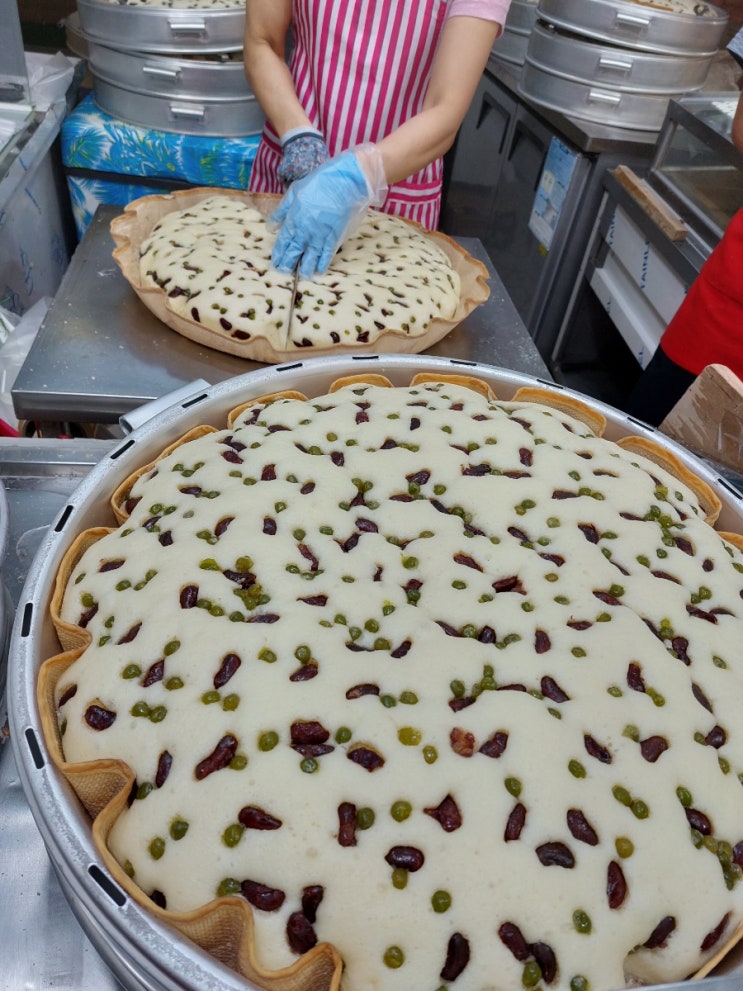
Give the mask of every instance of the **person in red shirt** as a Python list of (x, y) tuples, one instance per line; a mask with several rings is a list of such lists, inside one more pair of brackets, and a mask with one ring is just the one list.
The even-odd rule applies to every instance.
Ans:
[[(651, 425), (658, 426), (702, 370), (709, 364), (722, 364), (743, 380), (743, 207), (733, 215), (720, 241), (708, 257), (681, 304), (664, 331), (655, 354), (635, 385), (625, 406), (625, 411)], [(743, 91), (739, 98), (731, 127), (731, 141), (743, 152)], [(743, 40), (743, 28), (736, 36)]]
[[(301, 276), (326, 270), (334, 252), (371, 205), (416, 221), (433, 230), (438, 224), (443, 172), (442, 155), (452, 144), (504, 22), (511, 0), (377, 0), (373, 4), (354, 0), (247, 0), (244, 57), (247, 79), (268, 119), (250, 176), (250, 192), (286, 193), (271, 220), (279, 227), (272, 262), (286, 272), (298, 265)], [(289, 34), (293, 38), (288, 62), (285, 57)]]

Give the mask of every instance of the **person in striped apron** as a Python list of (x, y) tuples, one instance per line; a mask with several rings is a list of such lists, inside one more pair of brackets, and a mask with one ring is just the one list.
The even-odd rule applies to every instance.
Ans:
[[(304, 278), (326, 270), (338, 246), (357, 226), (369, 206), (417, 221), (430, 230), (438, 225), (443, 171), (442, 156), (453, 142), (507, 14), (510, 0), (246, 0), (244, 58), (248, 82), (268, 118), (248, 183), (251, 193), (286, 193), (270, 219), (279, 229), (272, 263), (285, 272), (298, 268)], [(290, 58), (285, 58), (289, 36), (292, 40)]]

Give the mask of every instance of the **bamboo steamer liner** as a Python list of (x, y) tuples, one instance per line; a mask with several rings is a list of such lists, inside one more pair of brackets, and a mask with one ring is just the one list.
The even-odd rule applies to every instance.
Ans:
[(725, 531), (719, 531), (721, 536), (730, 544), (740, 550), (743, 550), (743, 534), (734, 533)]
[(139, 269), (139, 247), (162, 217), (169, 213), (186, 209), (213, 195), (226, 196), (255, 207), (265, 218), (273, 211), (281, 197), (274, 194), (252, 194), (241, 190), (200, 187), (166, 194), (149, 195), (130, 202), (111, 222), (110, 229), (115, 246), (113, 258), (140, 299), (154, 315), (173, 330), (201, 345), (256, 361), (278, 363), (297, 357), (320, 357), (339, 354), (418, 353), (431, 347), (443, 338), (489, 297), (487, 268), (450, 238), (439, 232), (427, 230), (411, 219), (405, 221), (435, 243), (444, 251), (461, 281), (459, 306), (450, 320), (434, 319), (423, 334), (412, 336), (399, 329), (387, 328), (372, 342), (362, 345), (353, 343), (314, 348), (275, 348), (268, 339), (257, 335), (247, 341), (237, 341), (173, 312), (167, 305), (167, 295), (162, 289), (143, 285)]
[[(56, 713), (56, 687), (61, 676), (82, 654), (92, 638), (86, 630), (61, 620), (61, 604), (70, 576), (85, 551), (114, 528), (96, 527), (79, 533), (64, 556), (57, 573), (50, 605), (51, 620), (64, 651), (44, 661), (38, 674), (37, 695), (42, 731), (53, 762), (74, 790), (91, 819), (94, 844), (111, 875), (134, 900), (211, 955), (265, 991), (340, 991), (343, 961), (334, 945), (321, 942), (290, 966), (271, 972), (257, 964), (252, 907), (243, 899), (232, 896), (218, 898), (191, 912), (176, 914), (160, 908), (131, 880), (107, 847), (109, 832), (129, 798), (135, 777), (125, 761), (106, 759), (72, 764), (65, 761)], [(713, 527), (722, 503), (708, 484), (662, 446), (647, 438), (628, 436), (614, 441), (620, 448), (633, 451), (666, 469), (695, 492), (706, 514), (706, 522)], [(537, 402), (572, 416), (600, 437), (606, 426), (606, 418), (585, 402), (546, 388), (526, 386), (516, 389), (511, 402)], [(145, 466), (130, 474), (111, 496), (110, 505), (120, 524), (127, 518), (126, 500), (137, 478), (157, 465), (160, 458), (195, 438), (217, 430), (205, 425), (191, 429)], [(465, 374), (420, 373), (411, 377), (410, 386), (442, 381), (470, 388), (492, 400), (498, 399), (488, 382)], [(743, 921), (714, 955), (691, 978), (705, 977), (743, 939)], [(329, 394), (348, 385), (361, 384), (394, 387), (386, 375), (364, 373), (337, 378), (328, 389)], [(284, 398), (303, 401), (308, 397), (293, 389), (260, 396), (232, 409), (227, 416), (228, 426), (251, 405)], [(720, 532), (721, 538), (743, 550), (743, 534)]]
[(691, 488), (699, 500), (704, 511), (706, 520), (710, 525), (714, 525), (718, 518), (721, 510), (721, 501), (711, 488), (697, 476), (683, 465), (676, 456), (656, 442), (649, 439), (635, 436), (621, 438), (616, 441), (617, 445), (626, 451), (636, 453), (646, 458), (664, 468)]
[(196, 439), (209, 433), (216, 432), (216, 428), (206, 425), (201, 425), (190, 430), (180, 438), (166, 447), (156, 459), (144, 465), (118, 487), (112, 496), (111, 503), (114, 514), (119, 524), (123, 523), (128, 515), (124, 507), (126, 496), (138, 477), (151, 469), (159, 459), (165, 456), (187, 441)]

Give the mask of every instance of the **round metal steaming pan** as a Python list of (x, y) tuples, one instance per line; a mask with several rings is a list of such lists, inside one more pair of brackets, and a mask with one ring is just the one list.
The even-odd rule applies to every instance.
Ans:
[(131, 6), (99, 0), (78, 0), (77, 5), (82, 30), (87, 40), (117, 48), (143, 52), (180, 53), (198, 53), (238, 51), (242, 49), (245, 18), (244, 7), (207, 9), (201, 8), (188, 9), (159, 7)]
[(266, 118), (256, 99), (251, 95), (241, 98), (216, 98), (210, 95), (195, 97), (182, 95), (158, 96), (131, 90), (111, 82), (92, 70), (95, 103), (107, 113), (137, 126), (170, 132), (225, 137), (247, 136), (260, 133)]
[(504, 30), (509, 30), (516, 33), (526, 34), (530, 33), (537, 19), (537, 0), (512, 0), (505, 22)]
[(247, 83), (242, 58), (222, 56), (178, 57), (127, 51), (101, 45), (91, 41), (88, 45), (88, 61), (92, 73), (98, 78), (133, 92), (153, 96), (205, 98), (210, 100), (227, 99), (248, 99), (253, 95)]
[[(240, 403), (277, 390), (294, 389), (311, 396), (322, 395), (336, 378), (369, 370), (385, 375), (395, 384), (407, 384), (416, 372), (468, 373), (488, 381), (500, 398), (508, 400), (520, 386), (540, 384), (535, 378), (482, 364), (418, 355), (341, 356), (266, 367), (207, 388), (162, 411), (138, 427), (91, 470), (49, 528), (30, 567), (20, 599), (9, 651), (8, 694), (11, 740), (21, 784), (67, 898), (82, 927), (124, 988), (148, 991), (259, 991), (132, 901), (107, 873), (93, 845), (89, 820), (69, 785), (54, 768), (45, 746), (36, 699), (36, 683), (40, 663), (60, 650), (48, 613), (55, 577), (63, 556), (81, 530), (91, 527), (115, 525), (108, 497), (136, 469), (158, 456), (162, 449), (199, 424), (225, 425), (227, 413)], [(599, 402), (586, 400), (608, 417), (606, 435), (610, 440), (631, 432), (660, 440), (718, 493), (723, 505), (719, 525), (722, 530), (743, 530), (743, 503), (723, 479), (673, 441)]]
[(699, 89), (706, 79), (712, 59), (706, 56), (679, 56), (644, 52), (605, 45), (580, 36), (566, 33), (540, 22), (536, 24), (529, 38), (527, 56), (532, 64), (543, 70), (565, 78), (620, 90), (644, 93), (677, 94)]
[(79, 15), (76, 11), (67, 16), (64, 20), (66, 45), (75, 55), (84, 60), (88, 59), (88, 43), (82, 32)]
[(537, 0), (512, 0), (506, 19), (503, 32), (493, 45), (491, 52), (493, 57), (517, 67), (522, 66), (525, 60), (529, 38), (537, 19)]
[(543, 69), (533, 63), (528, 53), (519, 79), (518, 88), (522, 95), (545, 107), (573, 117), (615, 127), (649, 131), (659, 131), (665, 118), (669, 97), (664, 95), (637, 93), (608, 88), (604, 85), (572, 80)]
[(529, 34), (512, 31), (506, 25), (502, 34), (493, 47), (491, 53), (493, 57), (516, 66), (522, 66), (525, 60), (529, 42)]
[(702, 4), (710, 12), (703, 16), (672, 12), (629, 0), (538, 0), (538, 17), (565, 29), (625, 47), (671, 54), (697, 54), (714, 55), (718, 49), (728, 18), (724, 10), (708, 4)]

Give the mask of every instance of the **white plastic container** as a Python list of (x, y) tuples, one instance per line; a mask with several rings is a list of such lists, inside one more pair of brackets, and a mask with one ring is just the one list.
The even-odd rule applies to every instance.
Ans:
[(41, 298), (55, 295), (68, 266), (75, 243), (74, 229), (64, 177), (53, 156), (53, 144), (59, 133), (66, 104), (60, 103), (51, 106), (0, 182), (0, 305), (15, 313), (22, 314)]

